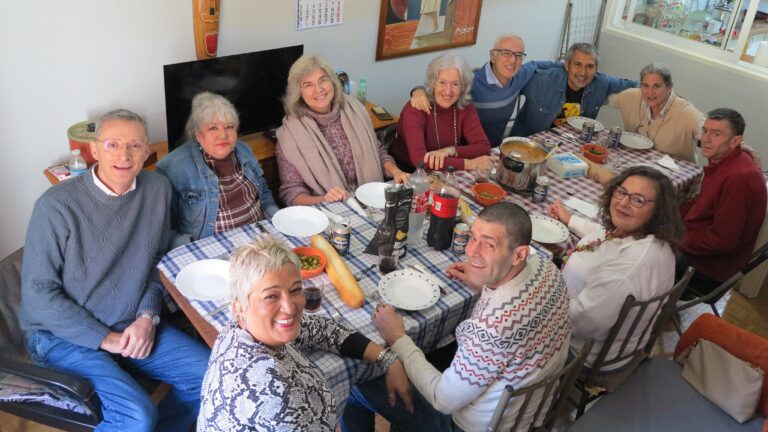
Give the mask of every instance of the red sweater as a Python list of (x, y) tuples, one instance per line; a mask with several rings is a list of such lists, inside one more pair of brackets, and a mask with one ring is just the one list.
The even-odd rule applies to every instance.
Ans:
[[(454, 145), (454, 125), (453, 108), (444, 109), (439, 106), (429, 115), (414, 108), (407, 102), (401, 113), (397, 129), (397, 141), (392, 147), (390, 152), (402, 168), (412, 170), (419, 162), (424, 160), (425, 153)], [(483, 130), (475, 107), (470, 104), (461, 109), (456, 109), (456, 136), (458, 140), (457, 153), (456, 157), (447, 157), (444, 162), (444, 167), (452, 166), (457, 170), (464, 170), (464, 160), (490, 154), (490, 143)], [(440, 142), (439, 147), (435, 130), (435, 110), (437, 114), (438, 131)]]
[(708, 277), (721, 282), (725, 281), (738, 271), (749, 261), (766, 212), (767, 191), (764, 176), (753, 159), (738, 146), (720, 162), (706, 166), (700, 194), (683, 203), (681, 210), (686, 229), (686, 234), (681, 245), (681, 250), (691, 258), (691, 263), (697, 271)]

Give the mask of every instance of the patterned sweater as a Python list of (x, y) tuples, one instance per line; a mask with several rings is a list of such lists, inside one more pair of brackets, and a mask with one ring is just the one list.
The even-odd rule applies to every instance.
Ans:
[(362, 336), (340, 326), (332, 320), (313, 316), (303, 316), (299, 336), (293, 342), (278, 348), (272, 348), (257, 341), (234, 321), (227, 324), (216, 339), (210, 358), (201, 393), (201, 405), (197, 423), (197, 431), (261, 431), (278, 432), (301, 431), (334, 431), (336, 427), (336, 413), (332, 394), (325, 380), (299, 349), (315, 348), (337, 353), (347, 353), (347, 341)]
[[(427, 362), (423, 354), (408, 336), (400, 337), (393, 346), (405, 366), (408, 377), (421, 394), (439, 411), (452, 415), (453, 421), (467, 432), (484, 431), (505, 386), (509, 383), (517, 389), (539, 381), (563, 367), (567, 356), (570, 333), (570, 322), (568, 317), (569, 301), (564, 281), (553, 263), (533, 254), (523, 271), (510, 281), (494, 289), (485, 287), (469, 318), (458, 325), (456, 331), (458, 349), (450, 367), (442, 374)], [(519, 398), (512, 401), (498, 429), (509, 430), (522, 402)], [(532, 402), (520, 429), (525, 430), (531, 421), (535, 406)]]

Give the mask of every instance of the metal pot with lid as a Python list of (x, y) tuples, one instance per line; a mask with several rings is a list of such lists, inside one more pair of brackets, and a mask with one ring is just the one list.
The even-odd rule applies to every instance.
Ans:
[(506, 188), (516, 191), (531, 191), (534, 187), (537, 176), (543, 174), (546, 168), (545, 164), (547, 153), (545, 146), (536, 140), (524, 137), (509, 137), (502, 142), (499, 148), (501, 152), (497, 167), (497, 182)]

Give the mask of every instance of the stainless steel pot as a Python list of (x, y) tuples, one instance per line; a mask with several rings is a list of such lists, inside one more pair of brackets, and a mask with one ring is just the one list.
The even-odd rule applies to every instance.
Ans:
[(504, 187), (516, 191), (529, 191), (534, 188), (537, 177), (545, 172), (546, 150), (545, 146), (538, 141), (523, 137), (509, 137), (503, 141), (500, 147), (500, 156), (497, 167), (497, 182)]

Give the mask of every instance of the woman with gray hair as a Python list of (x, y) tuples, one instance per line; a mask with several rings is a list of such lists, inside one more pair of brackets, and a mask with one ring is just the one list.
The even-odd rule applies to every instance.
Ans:
[(377, 364), (386, 374), (387, 390), (391, 404), (395, 404), (397, 394), (412, 413), (410, 385), (401, 362), (390, 348), (385, 349), (359, 333), (341, 326), (333, 320), (324, 317), (302, 314), (306, 302), (302, 284), (299, 258), (281, 241), (271, 236), (266, 236), (235, 249), (231, 259), (230, 274), (231, 302), (235, 317), (220, 332), (213, 346), (201, 393), (201, 407), (198, 418), (198, 431), (267, 430), (271, 431), (308, 430), (334, 432), (337, 421), (333, 397), (326, 381), (299, 349), (310, 350), (319, 349)]
[(365, 106), (354, 98), (345, 97), (340, 83), (328, 61), (318, 54), (308, 54), (299, 58), (290, 68), (284, 104), (285, 115), (282, 126), (277, 130), (277, 158), (281, 181), (280, 196), (285, 205), (310, 205), (347, 199), (350, 191), (365, 183), (382, 181), (385, 175), (393, 178), (396, 183), (404, 183), (409, 176), (397, 167), (393, 159), (380, 144)]
[(422, 161), (431, 169), (444, 169), (450, 165), (459, 170), (490, 169), (493, 163), (490, 153), (490, 144), (481, 125), (476, 109), (470, 102), (470, 95), (473, 73), (464, 58), (455, 54), (443, 54), (430, 62), (427, 68), (425, 86), (428, 98), (433, 107), (430, 114), (420, 111), (407, 102), (401, 112), (397, 130), (397, 140), (392, 149), (392, 153), (400, 166), (410, 171)]
[(640, 73), (641, 83), (639, 88), (631, 88), (609, 97), (608, 105), (617, 108), (621, 111), (625, 130), (641, 134), (649, 138), (657, 150), (690, 162), (696, 162), (695, 144), (699, 139), (705, 116), (691, 102), (674, 92), (671, 71), (667, 66), (659, 63), (652, 63), (645, 66)]
[(239, 120), (237, 112), (232, 103), (222, 96), (208, 92), (201, 92), (193, 98), (191, 112), (186, 125), (187, 142), (173, 151), (157, 163), (157, 171), (169, 179), (173, 187), (171, 210), (171, 227), (174, 231), (172, 247), (271, 217), (278, 209), (258, 161), (248, 145), (237, 139)]

